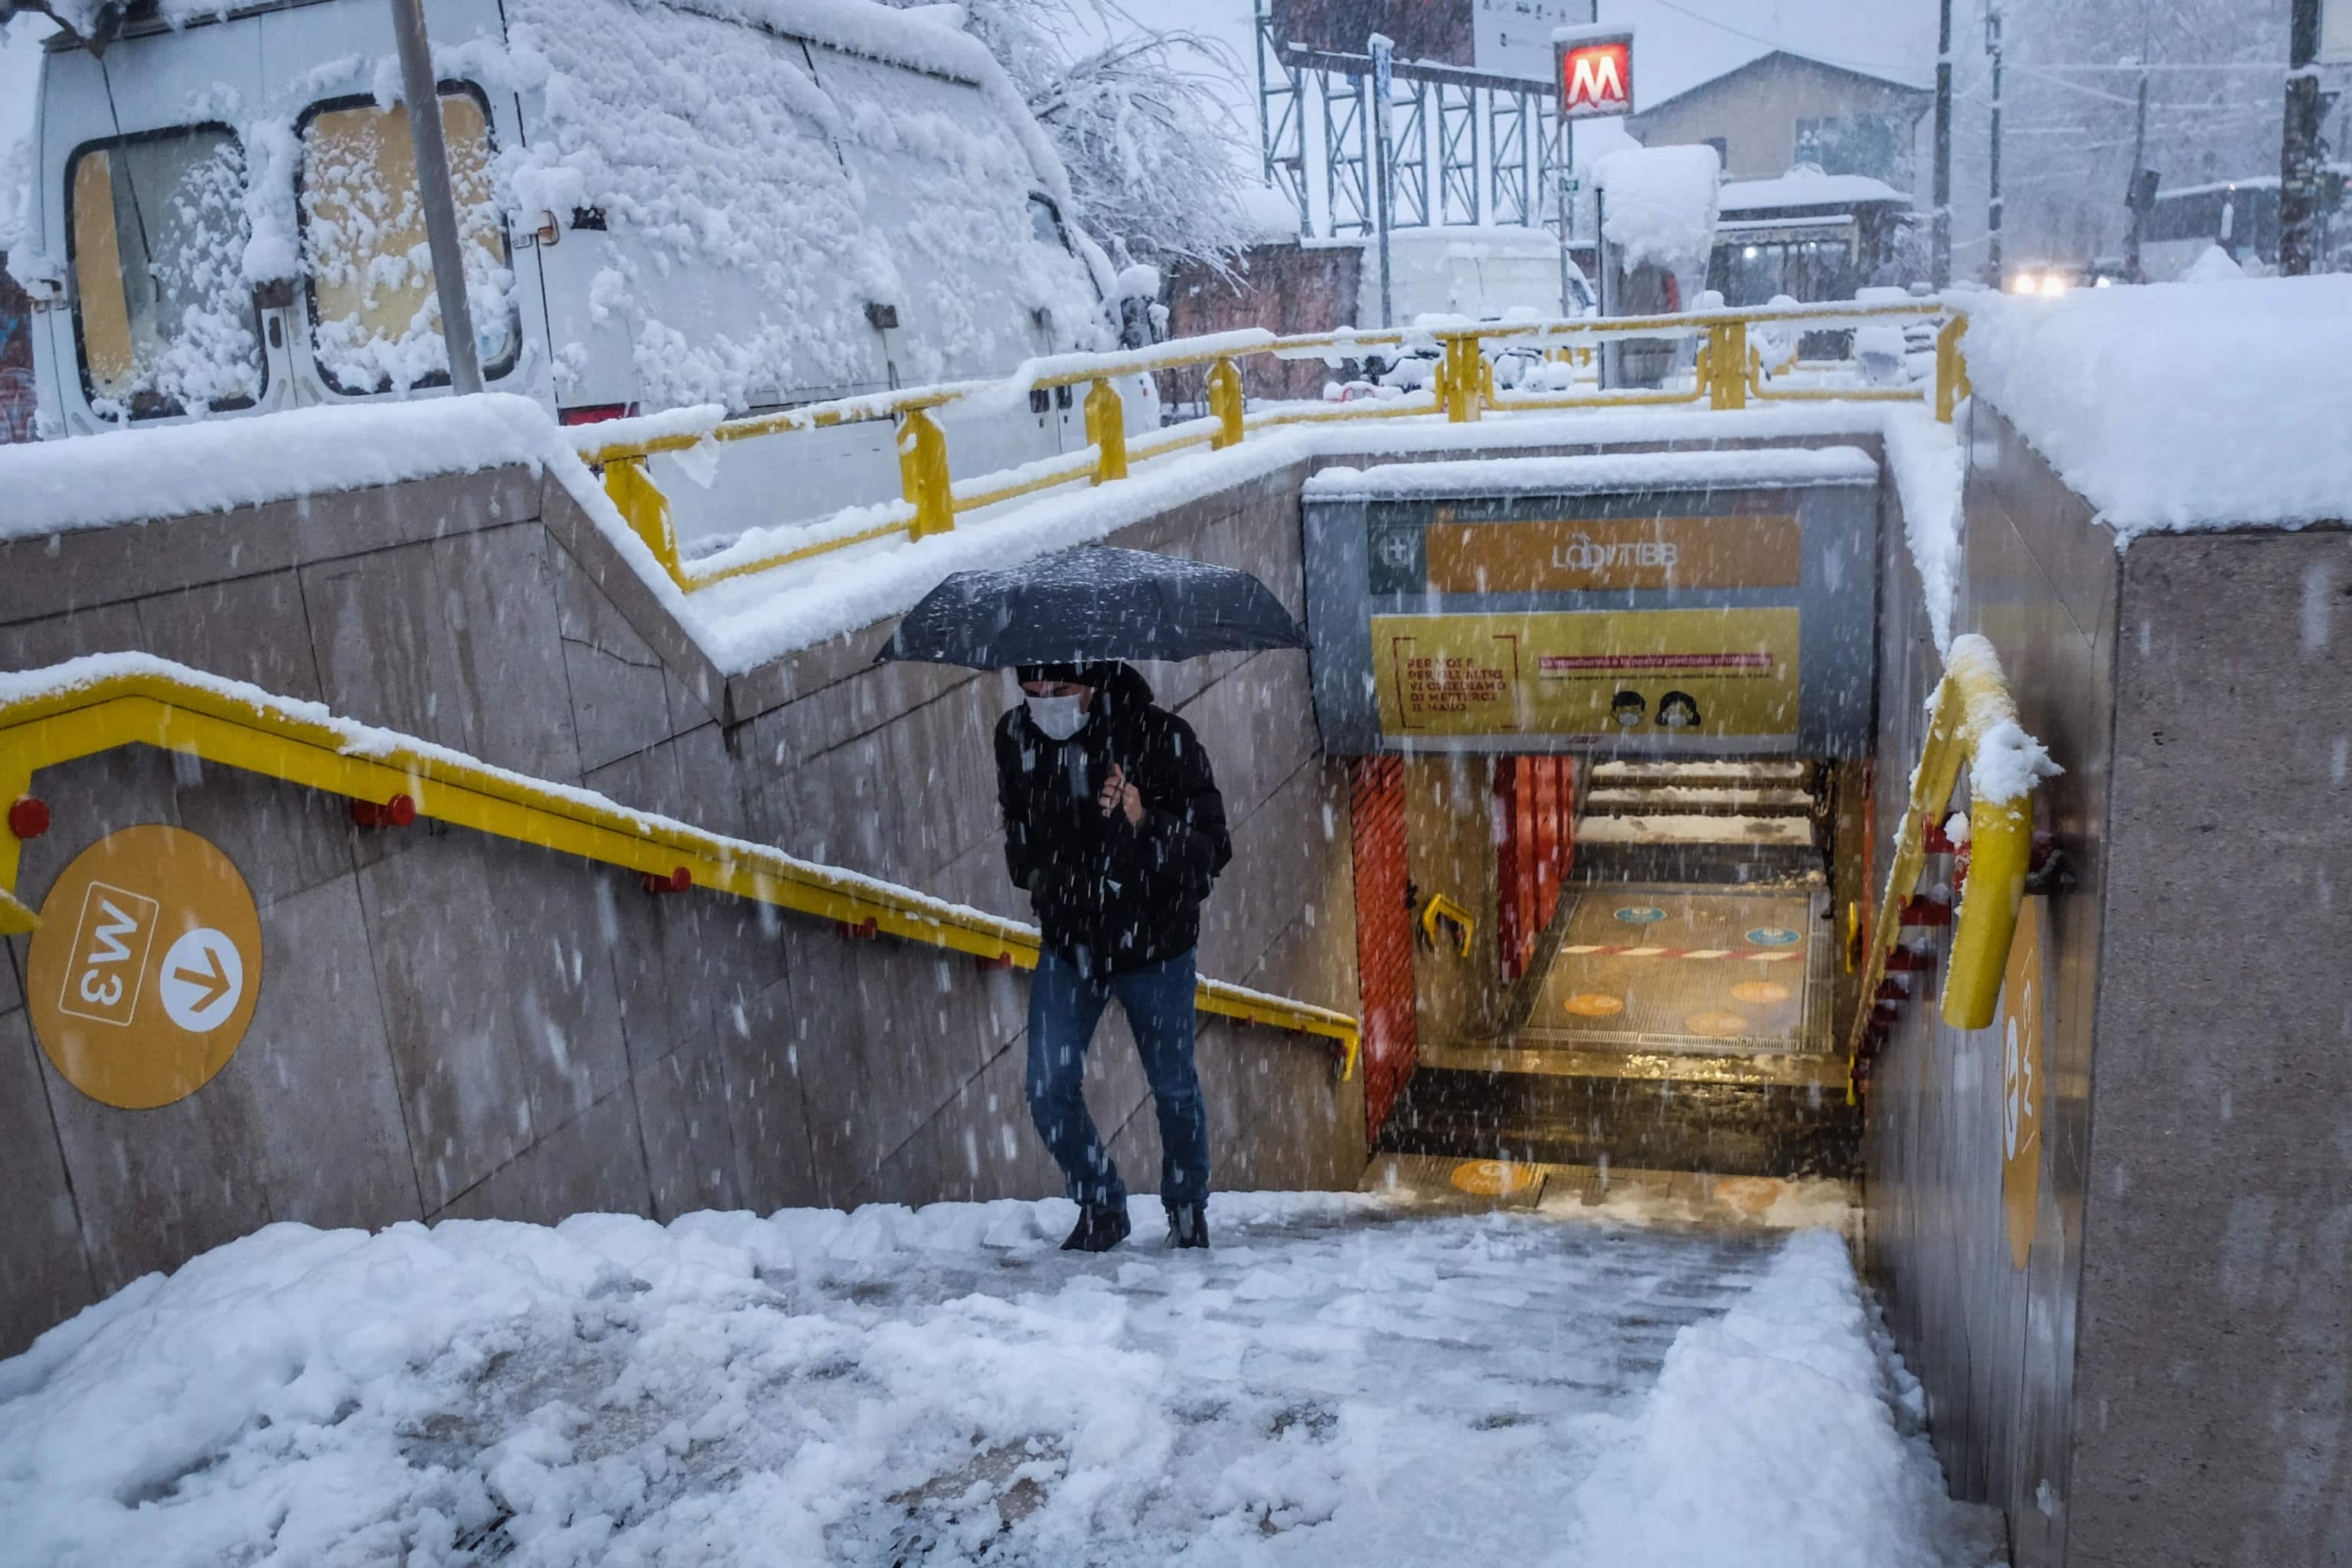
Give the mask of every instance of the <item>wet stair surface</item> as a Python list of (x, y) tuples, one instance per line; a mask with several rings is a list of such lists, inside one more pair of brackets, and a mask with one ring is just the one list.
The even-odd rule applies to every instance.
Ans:
[(1808, 883), (1822, 872), (1819, 824), (1824, 815), (1812, 763), (1776, 759), (1748, 762), (1601, 763), (1589, 769), (1590, 789), (1577, 829), (1575, 878), (1580, 881), (1670, 883)]
[(1811, 763), (1602, 763), (1591, 768), (1570, 884), (1492, 1039), (1422, 1041), (1419, 1064), (1379, 1142), (1391, 1153), (1753, 1176), (1849, 1175), (1858, 1167), (1860, 1130), (1830, 1031), (1832, 935), (1820, 826), (1826, 815)]

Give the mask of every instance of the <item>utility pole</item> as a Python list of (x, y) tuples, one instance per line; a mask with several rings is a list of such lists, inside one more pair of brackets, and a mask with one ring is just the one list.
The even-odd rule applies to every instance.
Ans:
[(2145, 144), (2149, 79), (2144, 55), (2137, 89), (2131, 179), (2127, 188), (2128, 221), (2126, 253), (2127, 277), (2134, 282), (2143, 280), (2142, 257), (2143, 229), (2147, 203), (2142, 189), (2142, 172), (2145, 166)]
[(1393, 325), (1391, 234), (1391, 175), (1392, 155), (1390, 117), (1393, 43), (1389, 37), (1375, 32), (1370, 37), (1375, 140), (1377, 144), (1376, 204), (1381, 287), (1381, 325), (1384, 330)]
[(437, 83), (419, 0), (391, 0), (415, 162), (448, 360), (452, 393), (461, 395), (481, 392), (483, 384), (464, 272), (462, 246), (440, 113)]
[(1951, 268), (1950, 181), (1952, 114), (1952, 0), (1941, 0), (1936, 83), (1933, 164), (1932, 280), (1938, 290), (1949, 286)]
[(2316, 67), (2320, 30), (2321, 0), (2292, 0), (2289, 58), (2282, 153), (2279, 268), (2282, 275), (2303, 275), (2313, 271), (2317, 256), (2321, 129), (2324, 109)]
[(2002, 101), (2002, 21), (1997, 0), (1988, 6), (1986, 27), (1986, 47), (1991, 60), (1991, 74), (1988, 266), (1991, 275), (1989, 280), (1995, 289), (2002, 287), (2002, 226), (2003, 208), (2000, 181)]

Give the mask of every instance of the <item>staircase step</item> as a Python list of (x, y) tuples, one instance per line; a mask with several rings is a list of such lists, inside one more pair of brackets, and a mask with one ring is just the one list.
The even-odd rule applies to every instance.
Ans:
[(1803, 760), (1761, 760), (1610, 761), (1593, 763), (1588, 773), (1594, 787), (1645, 784), (1746, 784), (1803, 786), (1811, 777), (1811, 764)]
[(1584, 800), (1584, 811), (1595, 816), (1687, 815), (1780, 816), (1811, 815), (1816, 801), (1808, 790), (1781, 786), (1648, 785), (1594, 787)]
[(1528, 1162), (1596, 1163), (1741, 1175), (1851, 1175), (1859, 1168), (1860, 1115), (1844, 1102), (1842, 1073), (1825, 1063), (1817, 1073), (1790, 1075), (1827, 1081), (1767, 1081), (1709, 1074), (1715, 1063), (1701, 1058), (1688, 1065), (1686, 1077), (1624, 1072), (1495, 1072), (1423, 1066), (1410, 1079), (1378, 1142), (1383, 1152)]
[(1800, 817), (1740, 815), (1651, 815), (1590, 816), (1579, 819), (1575, 831), (1578, 844), (1652, 845), (1737, 845), (1744, 847), (1782, 847), (1811, 848), (1814, 836), (1809, 820)]

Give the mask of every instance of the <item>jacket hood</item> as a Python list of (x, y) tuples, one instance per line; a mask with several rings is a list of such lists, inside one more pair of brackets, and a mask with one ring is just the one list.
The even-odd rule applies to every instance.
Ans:
[(1108, 683), (1098, 689), (1098, 700), (1104, 702), (1103, 715), (1114, 721), (1129, 720), (1152, 704), (1154, 694), (1145, 677), (1129, 664), (1120, 661)]

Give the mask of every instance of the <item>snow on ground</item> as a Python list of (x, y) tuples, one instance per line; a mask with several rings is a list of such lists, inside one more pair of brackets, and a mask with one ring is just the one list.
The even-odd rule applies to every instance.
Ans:
[(1441, 1215), (1355, 1194), (1226, 1195), (1213, 1205), (1220, 1245), (1207, 1255), (1167, 1252), (1156, 1205), (1139, 1202), (1137, 1240), (1101, 1258), (1055, 1250), (1072, 1211), (1063, 1201), (688, 1215), (666, 1228), (632, 1216), (579, 1215), (552, 1229), (499, 1221), (397, 1226), (376, 1235), (278, 1225), (127, 1288), (0, 1365), (0, 1530), (22, 1562), (53, 1564), (635, 1563), (1536, 1563), (1939, 1568), (1991, 1562), (1983, 1512), (1949, 1504), (1919, 1426), (1918, 1390), (1892, 1357), (1836, 1237), (1641, 1230), (1527, 1214)]
[(2073, 291), (2058, 298), (1978, 294), (1955, 297), (1970, 322), (1962, 345), (1976, 394), (1996, 407), (2116, 532), (2118, 547), (2144, 531), (2272, 525), (2290, 527), (2352, 516), (2352, 443), (2345, 440), (2345, 410), (2352, 405), (2352, 277), (2339, 275), (2203, 285), (2183, 283)]

